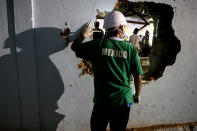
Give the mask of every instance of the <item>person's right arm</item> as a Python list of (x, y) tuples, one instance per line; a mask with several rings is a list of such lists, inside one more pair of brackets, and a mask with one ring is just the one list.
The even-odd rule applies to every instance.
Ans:
[(132, 53), (133, 51), (133, 55), (132, 59), (133, 63), (131, 68), (132, 70), (132, 74), (134, 78), (135, 94), (133, 95), (133, 99), (134, 103), (139, 103), (139, 99), (141, 94), (142, 82), (142, 76), (143, 72), (142, 67), (140, 62), (140, 58), (136, 49), (137, 48), (133, 48)]
[(142, 76), (141, 75), (137, 75), (135, 76), (134, 77), (134, 81), (135, 89), (135, 93), (133, 97), (134, 103), (139, 103), (140, 99), (139, 101), (141, 92), (142, 84)]

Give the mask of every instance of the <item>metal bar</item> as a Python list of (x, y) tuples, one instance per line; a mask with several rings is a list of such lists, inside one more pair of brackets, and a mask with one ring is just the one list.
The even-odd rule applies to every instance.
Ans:
[(146, 24), (140, 28), (139, 31), (147, 26), (149, 24)]
[(147, 23), (143, 22), (141, 22), (137, 21), (127, 20), (128, 23), (132, 23), (139, 24), (147, 25)]
[(145, 22), (147, 23), (146, 19), (142, 16), (141, 17), (141, 13), (140, 15), (139, 13), (135, 11), (131, 8), (131, 11), (138, 16)]
[(16, 38), (15, 33), (16, 35), (15, 28), (14, 11), (14, 1), (12, 0), (6, 0), (7, 12), (8, 28), (9, 39), (11, 39), (12, 44), (10, 48), (11, 50), (11, 55), (13, 55), (15, 60), (16, 65), (15, 67), (16, 73), (17, 85), (16, 85), (19, 105), (19, 115), (20, 123), (19, 127), (21, 131), (23, 128), (23, 120), (22, 109), (21, 90), (19, 81), (19, 77), (18, 62), (17, 52), (16, 45)]

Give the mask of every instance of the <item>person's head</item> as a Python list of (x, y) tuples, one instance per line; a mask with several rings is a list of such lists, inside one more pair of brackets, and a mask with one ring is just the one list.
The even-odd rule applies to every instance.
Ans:
[(149, 35), (149, 31), (147, 30), (146, 29), (145, 35)]
[(99, 28), (100, 23), (97, 21), (96, 20), (94, 24), (95, 28)]
[(104, 21), (104, 25), (103, 27), (105, 28), (107, 36), (115, 36), (120, 38), (124, 38), (124, 26), (127, 25), (127, 22), (125, 17), (121, 12), (117, 11), (113, 11), (109, 13), (105, 16)]
[(139, 28), (135, 28), (133, 32), (135, 34), (137, 34), (139, 30), (137, 29)]

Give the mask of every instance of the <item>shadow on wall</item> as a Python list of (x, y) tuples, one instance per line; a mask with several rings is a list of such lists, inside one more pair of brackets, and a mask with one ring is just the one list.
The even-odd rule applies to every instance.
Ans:
[[(56, 112), (58, 108), (57, 102), (63, 93), (64, 91), (64, 84), (61, 78), (59, 71), (49, 57), (53, 54), (62, 50), (66, 48), (67, 45), (65, 40), (61, 38), (60, 33), (61, 29), (49, 27), (36, 28), (27, 30), (18, 34), (15, 33), (15, 18), (14, 7), (14, 1), (10, 0), (6, 0), (7, 12), (8, 30), (9, 38), (6, 39), (4, 43), (4, 49), (10, 49), (11, 53), (0, 57), (0, 130), (7, 131), (21, 131), (25, 130), (32, 131), (55, 131), (59, 123), (65, 116)], [(80, 32), (80, 27), (79, 30), (72, 34), (70, 38), (70, 42), (72, 42)]]
[[(32, 119), (31, 116), (35, 115), (39, 116), (38, 121), (38, 128), (43, 131), (55, 131), (59, 122), (63, 119), (64, 115), (62, 115), (54, 111), (58, 108), (57, 103), (58, 100), (64, 91), (64, 85), (59, 72), (55, 65), (52, 62), (49, 57), (51, 55), (65, 48), (65, 42), (59, 35), (61, 30), (57, 28), (41, 28), (31, 29), (23, 32), (15, 36), (16, 43), (17, 47), (21, 49), (21, 51), (13, 52), (14, 43), (12, 38), (8, 38), (5, 42), (4, 48), (10, 48), (11, 52), (10, 54), (0, 57), (0, 118), (0, 129), (2, 128), (5, 130), (18, 130), (24, 129), (23, 125), (27, 122), (25, 120), (26, 118), (29, 122), (31, 118), (32, 122), (31, 121), (29, 127), (24, 127), (31, 129), (33, 128), (31, 124), (36, 124), (36, 121)], [(33, 42), (33, 33), (35, 38), (35, 42)], [(37, 93), (33, 95), (33, 91)], [(31, 99), (36, 98), (36, 101)], [(35, 109), (37, 105), (38, 109)]]
[(56, 67), (49, 58), (49, 56), (55, 53), (64, 49), (65, 47), (65, 42), (59, 35), (59, 34), (61, 30), (56, 28), (38, 28), (36, 29), (35, 30), (35, 34), (36, 42), (35, 42), (37, 46), (36, 48), (37, 52), (37, 59), (38, 75), (37, 73), (38, 81), (38, 88), (40, 103), (40, 112), (41, 130), (48, 131), (55, 131), (59, 122), (63, 119), (64, 116), (54, 111), (58, 109), (57, 102), (61, 95), (63, 94), (64, 90), (64, 85), (59, 72)]

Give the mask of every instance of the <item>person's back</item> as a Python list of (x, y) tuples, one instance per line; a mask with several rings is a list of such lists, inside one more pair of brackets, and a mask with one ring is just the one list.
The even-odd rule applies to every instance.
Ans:
[(98, 28), (94, 28), (96, 29), (93, 29), (93, 37), (94, 41), (96, 39), (103, 39), (104, 34), (102, 29)]
[(145, 33), (145, 36), (142, 37), (142, 42), (141, 40), (142, 45), (141, 43), (142, 49), (142, 55), (146, 57), (148, 56), (150, 52), (149, 39), (149, 34), (148, 29)]
[(129, 39), (129, 43), (133, 44), (137, 49), (139, 53), (141, 49), (140, 46), (140, 36), (137, 35), (139, 30), (137, 29), (139, 28), (135, 28), (133, 32), (133, 36), (132, 34)]
[(103, 39), (104, 35), (104, 34), (103, 30), (99, 28), (99, 24), (100, 25), (98, 21), (97, 21), (94, 23), (95, 27), (93, 30), (93, 40), (98, 39)]
[(142, 44), (145, 45), (149, 45), (149, 35), (146, 35), (142, 37)]
[(140, 39), (140, 36), (136, 35), (138, 34), (132, 34), (134, 35), (130, 36), (129, 42), (135, 46), (138, 50), (139, 52), (140, 48), (140, 44), (139, 46)]
[[(75, 51), (76, 55), (77, 56), (87, 60), (91, 61), (94, 74), (94, 105), (90, 122), (92, 131), (106, 131), (107, 125), (109, 122), (111, 131), (126, 131), (126, 128), (129, 117), (131, 103), (138, 103), (141, 90), (141, 79), (142, 69), (139, 58), (136, 48), (132, 45), (128, 43), (123, 40), (124, 36), (125, 36), (124, 27), (127, 23), (126, 19), (122, 13), (118, 11), (113, 11), (106, 16), (104, 20), (104, 27), (106, 30), (106, 35), (104, 39), (98, 39), (89, 41), (82, 43), (82, 42), (91, 32), (89, 23), (85, 25), (81, 35), (74, 41), (71, 47), (72, 50)], [(132, 74), (134, 77), (135, 90), (136, 92), (133, 96), (132, 92), (132, 88), (130, 86), (130, 78)]]
[[(131, 63), (139, 62), (139, 57), (138, 59), (137, 51), (134, 46), (120, 39), (118, 40), (112, 38), (112, 39), (108, 38), (110, 39), (99, 40), (95, 40), (84, 43), (85, 45), (82, 47), (77, 47), (78, 49), (79, 50), (75, 50), (76, 54), (76, 55), (91, 61), (93, 69), (94, 75), (94, 84), (95, 90), (94, 103), (101, 104), (105, 103), (106, 104), (114, 105), (119, 106), (127, 103), (128, 104), (133, 102), (132, 99), (132, 92), (130, 86), (130, 80), (131, 74), (136, 74), (141, 71), (141, 67), (135, 67), (137, 66)], [(82, 48), (86, 46), (85, 50)], [(132, 70), (132, 68), (134, 69), (136, 70)]]

